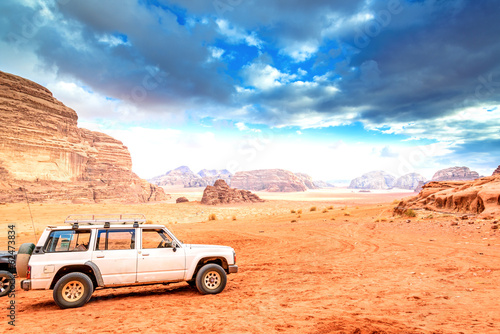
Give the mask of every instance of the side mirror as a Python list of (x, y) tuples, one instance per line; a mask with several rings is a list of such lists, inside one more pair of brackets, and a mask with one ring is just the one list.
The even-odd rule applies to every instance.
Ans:
[(176, 252), (177, 250), (177, 245), (176, 241), (172, 241), (172, 248), (173, 252)]

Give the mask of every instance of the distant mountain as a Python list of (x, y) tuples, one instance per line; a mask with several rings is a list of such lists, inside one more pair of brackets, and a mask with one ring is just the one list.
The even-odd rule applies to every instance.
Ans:
[(394, 187), (397, 188), (403, 189), (414, 190), (419, 186), (419, 182), (424, 182), (427, 180), (422, 175), (415, 173), (410, 173), (405, 175), (398, 178), (395, 183)]
[(151, 183), (161, 186), (173, 186), (189, 188), (192, 187), (205, 187), (208, 185), (213, 185), (217, 179), (222, 179), (227, 182), (229, 181), (232, 175), (228, 170), (210, 170), (204, 169), (196, 174), (187, 166), (181, 166), (164, 174), (150, 179)]
[(332, 188), (336, 186), (332, 183), (326, 181), (316, 180), (318, 181), (313, 181), (313, 184), (318, 188)]
[(306, 191), (307, 187), (304, 182), (302, 177), (300, 177), (289, 171), (281, 169), (262, 169), (264, 170), (243, 171), (235, 173), (231, 180), (231, 187), (248, 190), (257, 191), (284, 192), (291, 192)]
[(307, 174), (303, 173), (294, 173), (296, 176), (300, 178), (308, 189), (316, 189), (320, 188), (316, 185), (315, 184), (312, 178), (312, 177)]
[(467, 167), (451, 167), (449, 168), (440, 170), (433, 175), (432, 181), (453, 181), (474, 180), (481, 177), (477, 172), (471, 170)]
[(395, 177), (383, 171), (372, 171), (352, 180), (348, 188), (351, 189), (389, 189), (394, 187), (396, 181)]

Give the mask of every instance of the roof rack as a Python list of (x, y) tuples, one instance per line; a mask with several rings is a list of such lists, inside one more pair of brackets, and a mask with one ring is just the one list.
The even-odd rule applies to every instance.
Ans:
[(129, 223), (134, 223), (134, 227), (139, 227), (139, 223), (143, 223), (147, 221), (144, 214), (78, 214), (74, 215), (70, 215), (65, 219), (65, 223), (72, 224), (74, 229), (78, 228), (79, 224), (88, 225), (98, 225), (103, 224), (105, 228), (109, 228), (111, 224), (116, 225), (124, 224)]

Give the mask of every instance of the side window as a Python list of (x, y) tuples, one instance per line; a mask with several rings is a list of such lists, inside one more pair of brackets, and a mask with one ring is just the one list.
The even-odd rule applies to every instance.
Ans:
[(56, 231), (52, 231), (50, 234), (44, 249), (44, 252), (49, 253), (58, 252), (81, 251), (87, 251), (89, 247), (90, 235), (91, 235), (90, 230), (58, 230)]
[(114, 250), (135, 249), (135, 229), (119, 229), (115, 230), (109, 229), (98, 230), (96, 245), (96, 250)]
[(142, 229), (142, 249), (163, 248), (172, 248), (172, 239), (161, 229)]

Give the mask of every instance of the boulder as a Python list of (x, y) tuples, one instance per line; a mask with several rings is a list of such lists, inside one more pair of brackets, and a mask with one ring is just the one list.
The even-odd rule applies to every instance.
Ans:
[(182, 203), (189, 202), (189, 200), (185, 197), (180, 197), (176, 199), (176, 203)]
[(396, 179), (395, 177), (383, 171), (373, 171), (368, 173), (362, 175), (362, 176), (352, 180), (348, 188), (351, 189), (390, 189), (394, 187)]
[(480, 177), (478, 173), (474, 171), (472, 171), (467, 167), (451, 167), (446, 169), (440, 170), (433, 175), (432, 181), (455, 181), (474, 180)]
[(409, 197), (402, 200), (394, 210), (395, 213), (400, 214), (404, 213), (408, 209), (423, 209), (442, 212), (452, 213), (475, 214), (486, 217), (492, 216), (497, 217), (500, 215), (500, 175), (495, 175), (470, 181), (432, 181), (424, 185), (423, 188), (417, 196)]
[(395, 183), (394, 187), (402, 189), (415, 190), (418, 186), (420, 182), (424, 183), (426, 179), (422, 175), (415, 173), (410, 173), (405, 175), (398, 178)]
[(132, 161), (128, 149), (119, 141), (103, 133), (78, 128), (77, 124), (78, 118), (77, 113), (53, 97), (49, 90), (31, 81), (0, 71), (0, 122), (2, 129), (0, 133), (0, 202), (13, 202), (24, 201), (27, 196), (32, 201), (137, 202), (159, 201), (169, 199), (163, 190), (139, 178), (132, 170)]
[(230, 188), (224, 180), (220, 179), (215, 182), (213, 186), (208, 186), (205, 188), (201, 202), (203, 204), (210, 205), (231, 204), (240, 203), (244, 203), (265, 202), (254, 194), (249, 191), (240, 189)]
[(258, 170), (238, 172), (234, 174), (231, 180), (231, 185), (236, 188), (257, 191), (284, 192), (293, 192), (306, 191), (307, 187), (301, 178), (289, 171), (281, 169), (264, 169), (262, 170)]

